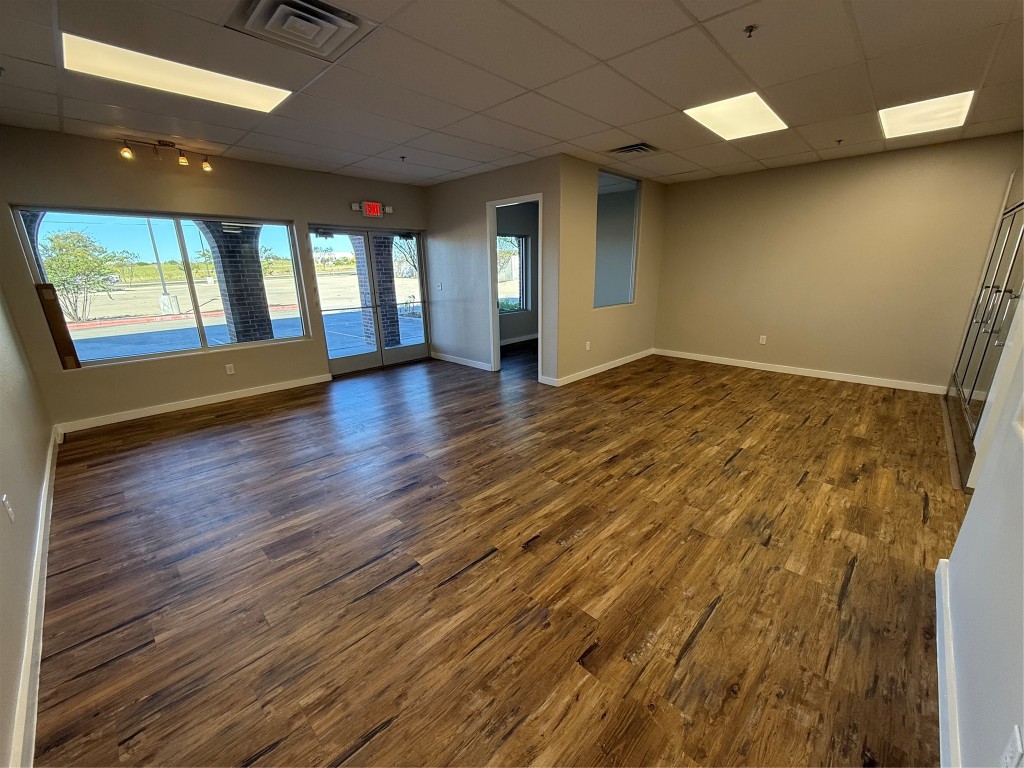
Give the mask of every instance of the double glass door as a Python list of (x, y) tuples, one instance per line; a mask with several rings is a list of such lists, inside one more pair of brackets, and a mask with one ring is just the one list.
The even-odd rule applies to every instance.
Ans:
[(310, 227), (310, 238), (331, 373), (335, 375), (428, 357), (421, 274), (420, 238), (414, 233), (355, 231), (326, 227)]

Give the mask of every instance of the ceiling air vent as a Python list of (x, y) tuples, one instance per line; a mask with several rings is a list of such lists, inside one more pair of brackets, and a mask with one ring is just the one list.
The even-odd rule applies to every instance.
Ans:
[(335, 60), (376, 26), (373, 22), (358, 17), (323, 0), (255, 0), (240, 6), (226, 25), (238, 31), (330, 61)]
[(622, 146), (614, 149), (608, 150), (608, 154), (632, 155), (653, 153), (658, 151), (655, 147), (645, 142), (641, 142)]

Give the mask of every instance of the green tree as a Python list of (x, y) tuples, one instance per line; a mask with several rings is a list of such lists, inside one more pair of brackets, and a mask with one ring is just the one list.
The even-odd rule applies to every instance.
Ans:
[(72, 321), (88, 320), (92, 295), (98, 293), (110, 293), (112, 282), (117, 280), (119, 268), (123, 265), (124, 253), (109, 252), (90, 235), (77, 229), (51, 233), (39, 247), (46, 279), (54, 286), (65, 315)]
[(193, 262), (196, 267), (196, 271), (197, 275), (204, 278), (210, 278), (213, 274), (213, 260), (211, 251), (205, 247), (195, 252)]
[(392, 244), (392, 255), (394, 266), (394, 273), (396, 277), (409, 278), (417, 277), (419, 273), (419, 265), (416, 247), (416, 241), (414, 237), (405, 238), (401, 237), (394, 237)]
[(259, 247), (259, 257), (262, 264), (262, 270), (265, 275), (272, 275), (273, 269), (275, 262), (279, 261), (280, 257), (268, 246), (263, 245)]
[(124, 250), (111, 254), (115, 257), (117, 265), (117, 274), (121, 282), (131, 286), (134, 280), (136, 267), (141, 257), (137, 253)]

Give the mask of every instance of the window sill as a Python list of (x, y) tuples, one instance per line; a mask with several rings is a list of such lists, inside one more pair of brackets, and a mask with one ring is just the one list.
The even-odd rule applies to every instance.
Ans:
[(207, 355), (213, 353), (229, 352), (234, 350), (247, 349), (270, 346), (283, 345), (311, 340), (313, 336), (307, 335), (278, 339), (270, 339), (258, 341), (238, 343), (191, 349), (179, 350), (103, 360), (83, 361), (80, 368), (64, 369), (68, 373), (87, 369), (121, 365), (172, 358)]

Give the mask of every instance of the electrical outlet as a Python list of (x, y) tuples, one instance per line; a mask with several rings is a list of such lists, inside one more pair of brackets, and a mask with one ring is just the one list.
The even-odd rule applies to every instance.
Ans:
[(591, 343), (590, 341), (586, 341), (585, 343), (585, 347), (586, 351), (590, 351), (591, 349)]
[(15, 516), (13, 508), (8, 498), (7, 494), (3, 494), (0, 498), (0, 501), (5, 509), (12, 523), (15, 521)]
[(231, 375), (235, 374), (235, 369), (233, 364), (226, 364), (225, 366), (226, 374)]
[(766, 335), (760, 335), (759, 338), (759, 344), (764, 345), (767, 343), (767, 339)]
[(1024, 760), (1024, 745), (1022, 742), (1021, 731), (1019, 725), (1014, 725), (1010, 738), (1002, 754), (999, 764), (1000, 768), (1019, 768)]

